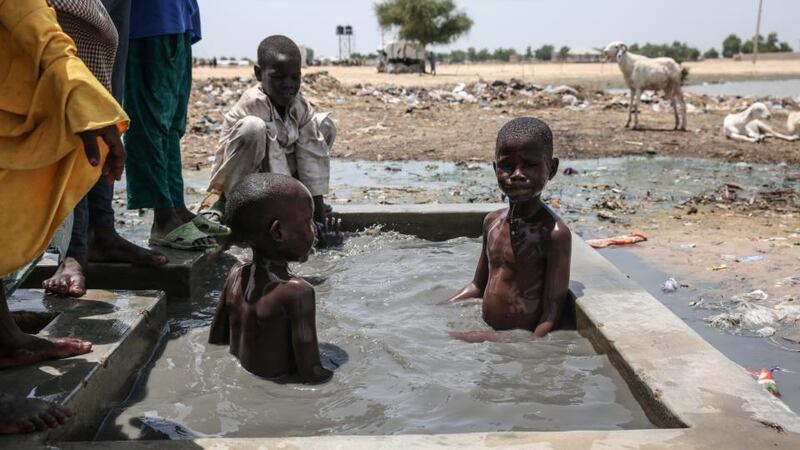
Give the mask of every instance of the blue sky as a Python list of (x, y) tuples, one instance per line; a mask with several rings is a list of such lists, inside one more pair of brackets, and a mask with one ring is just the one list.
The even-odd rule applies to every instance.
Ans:
[[(522, 51), (529, 45), (535, 48), (547, 42), (556, 46), (568, 45), (573, 48), (601, 47), (613, 40), (632, 42), (658, 42), (685, 41), (704, 50), (713, 46), (719, 49), (723, 38), (732, 32), (742, 36), (753, 36), (758, 0), (455, 0), (458, 6), (469, 14), (475, 22), (471, 32), (452, 45), (440, 49), (476, 47), (483, 48), (512, 47)], [(374, 50), (382, 39), (372, 8), (375, 0), (199, 0), (204, 39), (193, 47), (196, 56), (253, 56), (259, 40), (271, 34), (285, 34), (298, 42), (314, 49), (317, 56), (336, 56), (338, 52), (335, 30), (336, 24), (349, 24), (355, 28), (355, 50), (364, 53)], [(762, 33), (775, 31), (796, 50), (800, 47), (800, 0), (763, 0)], [(393, 36), (390, 32), (385, 38), (390, 41)]]

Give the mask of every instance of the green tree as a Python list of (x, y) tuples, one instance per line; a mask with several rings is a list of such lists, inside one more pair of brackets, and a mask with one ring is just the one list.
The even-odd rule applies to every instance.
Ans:
[(531, 46), (527, 46), (525, 54), (525, 58), (529, 59), (533, 58), (533, 50)]
[(793, 52), (793, 48), (786, 42), (781, 42), (779, 48), (778, 52)]
[(703, 54), (704, 59), (718, 59), (719, 57), (719, 53), (716, 49), (712, 47)]
[(546, 44), (535, 50), (534, 54), (537, 60), (548, 61), (552, 59), (554, 48), (552, 45)]
[(477, 61), (477, 52), (475, 48), (476, 47), (469, 47), (467, 51), (467, 58), (471, 61)]
[(741, 39), (737, 36), (735, 34), (731, 34), (723, 41), (722, 46), (722, 53), (724, 57), (729, 58), (733, 57), (733, 55), (737, 54), (741, 51), (742, 43)]
[(568, 56), (570, 51), (570, 47), (567, 46), (563, 46), (559, 49), (558, 54), (561, 61), (562, 61), (566, 60), (567, 56)]
[(426, 46), (430, 44), (449, 44), (471, 29), (473, 22), (464, 12), (457, 11), (453, 0), (386, 0), (374, 5), (374, 10), (380, 27), (385, 30), (397, 27), (399, 38), (406, 40), (415, 41)]
[(480, 61), (487, 61), (491, 59), (492, 55), (488, 48), (484, 48), (480, 50), (479, 50), (476, 56), (477, 60)]

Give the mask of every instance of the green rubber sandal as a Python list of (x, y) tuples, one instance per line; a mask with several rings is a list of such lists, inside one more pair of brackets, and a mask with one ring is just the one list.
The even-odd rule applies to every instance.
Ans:
[(200, 239), (213, 237), (203, 232), (192, 222), (187, 222), (173, 230), (164, 237), (150, 237), (149, 242), (152, 245), (181, 250), (194, 251), (200, 251), (216, 247), (216, 244), (201, 244), (197, 243)]
[[(222, 213), (213, 209), (209, 209), (199, 212), (192, 221), (192, 222), (200, 231), (209, 235), (210, 236), (226, 236), (231, 234), (230, 228), (220, 223), (222, 219)], [(217, 221), (211, 220), (210, 217), (215, 217)]]

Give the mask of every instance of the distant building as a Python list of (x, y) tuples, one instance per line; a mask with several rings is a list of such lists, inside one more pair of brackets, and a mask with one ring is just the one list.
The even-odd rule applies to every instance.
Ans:
[(566, 62), (575, 63), (588, 63), (603, 62), (603, 55), (600, 50), (592, 48), (576, 48), (570, 50), (565, 60)]

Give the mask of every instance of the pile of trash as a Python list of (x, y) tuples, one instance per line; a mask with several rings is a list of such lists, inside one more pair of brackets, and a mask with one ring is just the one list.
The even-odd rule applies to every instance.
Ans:
[(800, 304), (794, 296), (788, 295), (773, 300), (764, 290), (757, 289), (745, 294), (734, 296), (730, 299), (717, 302), (707, 302), (702, 299), (693, 303), (692, 307), (710, 310), (722, 310), (723, 312), (705, 318), (706, 322), (715, 327), (735, 332), (751, 333), (764, 337), (770, 337), (776, 333), (776, 328), (796, 326), (800, 319)]
[(696, 206), (701, 205), (711, 205), (721, 209), (739, 212), (768, 211), (778, 213), (793, 213), (800, 212), (800, 193), (791, 187), (774, 187), (753, 192), (746, 189), (742, 186), (734, 183), (726, 183), (710, 193), (694, 196), (682, 203), (682, 205)]
[(398, 87), (392, 84), (380, 85), (355, 85), (355, 95), (362, 97), (372, 96), (387, 104), (405, 104), (408, 109), (426, 109), (433, 105), (477, 104), (484, 109), (514, 105), (524, 105), (540, 107), (563, 106), (582, 108), (588, 106), (587, 96), (582, 89), (565, 85), (551, 86), (544, 86), (532, 83), (524, 83), (518, 80), (512, 79), (508, 81), (498, 80), (491, 82), (480, 81), (468, 84), (462, 82), (452, 86), (431, 89), (419, 87)]

